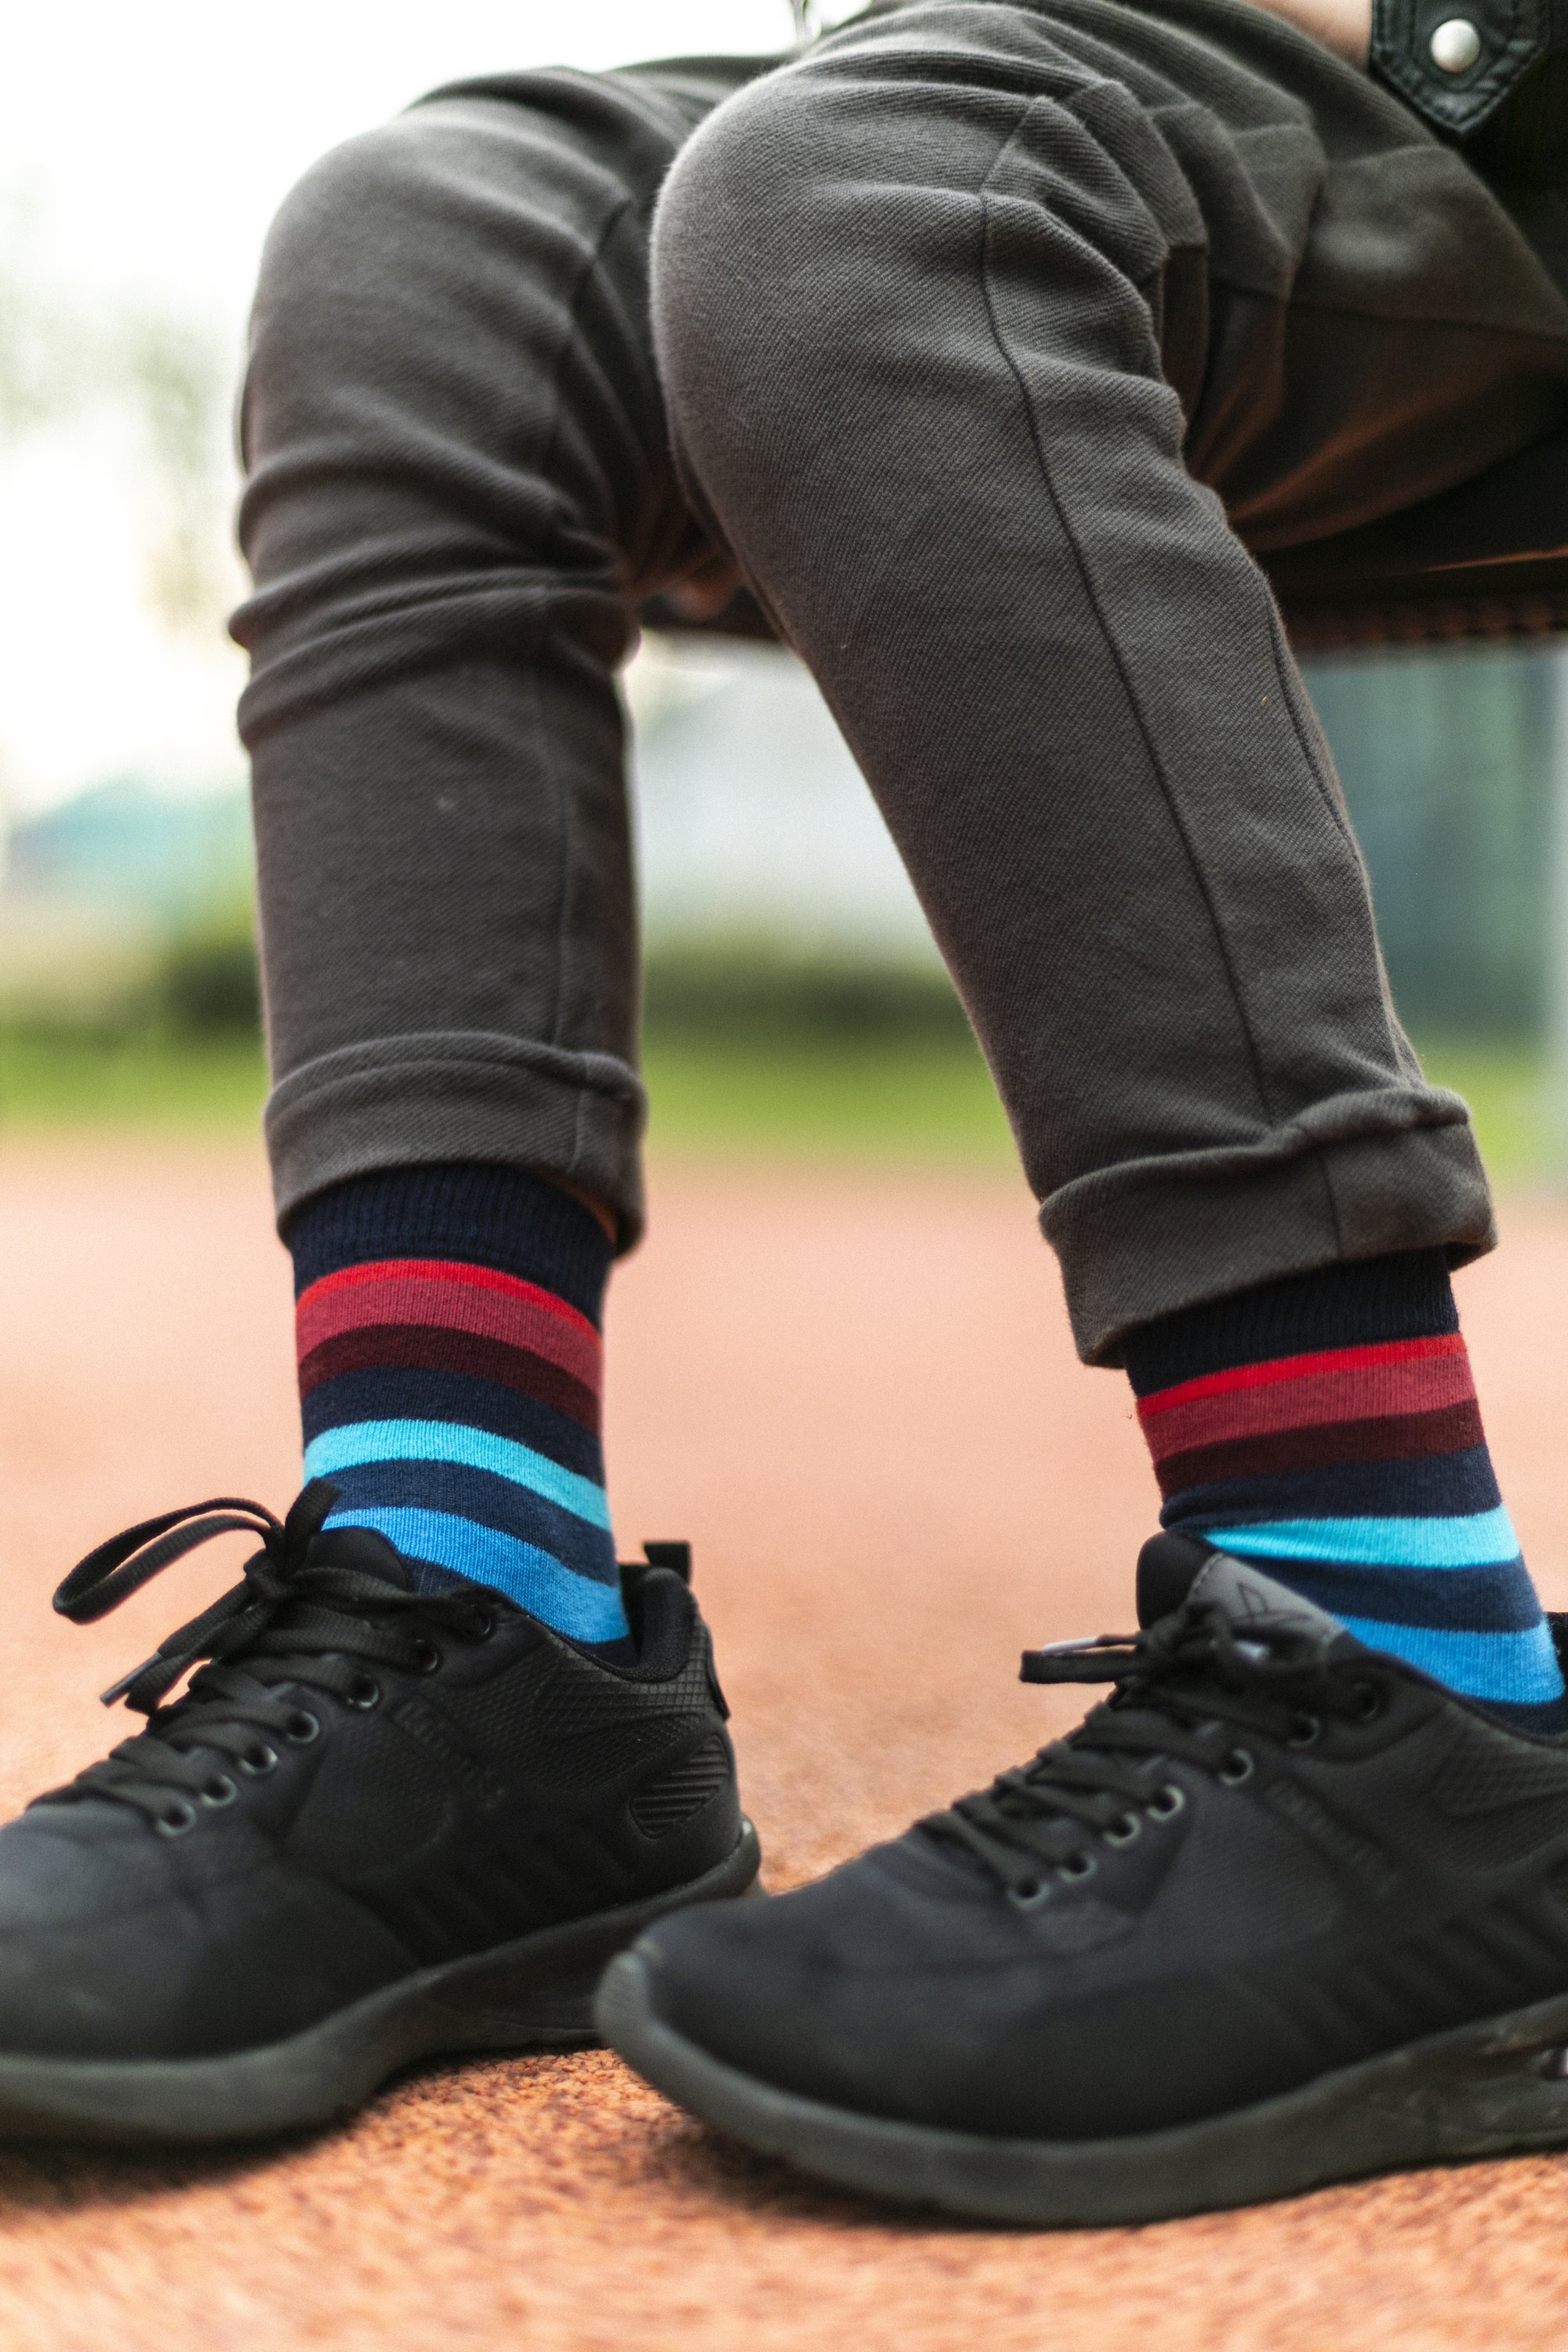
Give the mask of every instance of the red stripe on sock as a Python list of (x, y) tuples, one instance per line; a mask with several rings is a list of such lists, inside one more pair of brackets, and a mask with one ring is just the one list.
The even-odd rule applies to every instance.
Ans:
[(321, 1277), (301, 1295), (298, 1305), (353, 1289), (356, 1286), (397, 1277), (447, 1280), (478, 1289), (491, 1291), (539, 1305), (598, 1341), (599, 1335), (593, 1322), (556, 1294), (517, 1276), (465, 1261), (393, 1259), (359, 1264)]
[(302, 1294), (297, 1305), (297, 1341), (300, 1359), (342, 1333), (373, 1325), (420, 1325), (467, 1332), (526, 1349), (557, 1365), (596, 1393), (602, 1386), (602, 1341), (594, 1326), (579, 1312), (547, 1291), (512, 1276), (456, 1262), (395, 1259), (353, 1267), (321, 1278)]
[(1142, 1422), (1186, 1403), (1300, 1379), (1309, 1374), (1335, 1372), (1363, 1373), (1383, 1367), (1467, 1355), (1463, 1335), (1455, 1333), (1346, 1349), (1331, 1349), (1224, 1370), (1155, 1392), (1139, 1401), (1138, 1412)]
[[(1468, 1357), (1462, 1354), (1374, 1366), (1360, 1370), (1310, 1371), (1264, 1386), (1179, 1401), (1142, 1421), (1145, 1437), (1156, 1462), (1192, 1446), (1258, 1436), (1268, 1432), (1432, 1412), (1475, 1401)], [(1304, 1360), (1315, 1368), (1319, 1359)]]

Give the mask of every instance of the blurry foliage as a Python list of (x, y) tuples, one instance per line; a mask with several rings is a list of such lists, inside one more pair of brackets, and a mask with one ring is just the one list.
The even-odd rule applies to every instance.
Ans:
[(85, 982), (68, 993), (58, 989), (12, 992), (0, 1007), (0, 1030), (37, 1042), (108, 1047), (158, 1041), (169, 1044), (257, 1040), (260, 1026), (260, 996), (253, 919), (247, 898), (226, 901), (193, 921), (170, 929), (150, 955), (132, 971), (111, 968), (96, 987)]
[(1527, 1040), (1542, 1035), (1548, 1010), (1563, 657), (1553, 649), (1479, 646), (1372, 660), (1351, 656), (1310, 664), (1307, 682), (1332, 750), (1371, 879), (1380, 937), (1400, 1014), (1418, 1034)]
[(17, 195), (0, 201), (0, 444), (13, 440), (77, 410), (88, 366), (85, 323), (60, 299), (39, 265), (31, 211)]
[(253, 1037), (259, 1034), (260, 995), (255, 934), (248, 904), (241, 904), (173, 935), (154, 962), (146, 997), (153, 1025), (167, 1034), (194, 1037)]
[[(794, 945), (764, 935), (736, 934), (656, 942), (647, 956), (645, 972), (645, 1024), (651, 1040), (711, 1042), (730, 1046), (885, 1042), (973, 1051), (970, 1026), (946, 974), (936, 966)], [(113, 1038), (140, 1034), (194, 1038), (253, 1037), (259, 1030), (260, 1003), (253, 919), (248, 898), (237, 895), (190, 923), (173, 928), (132, 982), (120, 979), (95, 998), (10, 1006), (9, 1024)]]
[(146, 581), (151, 602), (168, 626), (205, 632), (222, 624), (231, 594), (229, 412), (232, 367), (223, 342), (209, 329), (140, 304), (76, 305), (61, 296), (44, 257), (33, 217), (25, 201), (0, 198), (0, 446), (104, 415), (127, 426), (136, 445), (138, 486), (143, 494)]
[(968, 1022), (947, 974), (936, 964), (897, 961), (845, 948), (810, 948), (764, 935), (736, 933), (654, 942), (645, 966), (645, 1021), (649, 1035), (723, 1038), (902, 1038), (972, 1042)]
[(121, 320), (118, 336), (123, 383), (140, 424), (153, 488), (146, 560), (148, 593), (161, 617), (171, 628), (199, 631), (223, 622), (230, 599), (228, 424), (231, 373), (225, 352), (210, 335), (181, 320), (147, 314), (130, 314)]

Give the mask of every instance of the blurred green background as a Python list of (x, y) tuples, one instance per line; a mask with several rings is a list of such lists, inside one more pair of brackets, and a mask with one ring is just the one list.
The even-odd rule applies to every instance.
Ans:
[[(777, 656), (673, 656), (635, 691), (642, 862), (649, 904), (645, 1056), (657, 1150), (1005, 1164), (1012, 1148), (984, 1067), (864, 793), (807, 683)], [(1494, 1174), (1506, 1182), (1555, 1181), (1563, 1150), (1552, 1095), (1553, 901), (1561, 774), (1558, 658), (1553, 653), (1471, 652), (1316, 664), (1309, 682), (1339, 763), (1369, 866), (1395, 997), (1432, 1076), (1469, 1098)], [(233, 1130), (255, 1122), (263, 1091), (246, 806), (237, 790), (172, 795), (144, 780), (119, 779), (13, 825), (0, 893), (0, 1126), (13, 1132), (112, 1124)]]

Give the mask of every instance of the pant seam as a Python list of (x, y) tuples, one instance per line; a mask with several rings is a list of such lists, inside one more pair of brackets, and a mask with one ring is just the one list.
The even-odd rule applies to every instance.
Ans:
[(1039, 476), (1079, 572), (1087, 601), (1106, 647), (1206, 913), (1247, 1052), (1250, 1071), (1263, 1117), (1272, 1126), (1274, 1115), (1261, 1061), (1218, 912), (1113, 634), (1104, 612), (1089, 566), (1052, 477), (1026, 384), (1000, 325), (993, 298), (990, 262), (991, 221), (990, 185), (1031, 115), (1040, 107), (1052, 108), (1054, 100), (1025, 103), (1014, 131), (999, 152), (978, 193), (981, 225), (980, 279), (988, 324), (996, 347), (1018, 391)]
[[(566, 992), (566, 915), (574, 837), (571, 794), (563, 784), (544, 707), (542, 650), (550, 632), (545, 625), (547, 609), (542, 602), (539, 625), (531, 639), (536, 659), (529, 689), (540, 740), (544, 750), (558, 811), (561, 845), (556, 914), (553, 1003), (548, 1027), (551, 1044), (562, 1047)], [(549, 431), (541, 446), (541, 474), (549, 479), (552, 460), (562, 428), (564, 409), (561, 383), (565, 354), (577, 330), (584, 292), (601, 266), (605, 249), (618, 226), (634, 208), (634, 198), (623, 193), (609, 211), (570, 296), (551, 375), (552, 417)]]
[[(1331, 823), (1360, 866), (1363, 856), (1353, 832), (1328, 782), (1308, 730), (1303, 724), (1296, 693), (1289, 677), (1278, 605), (1269, 592), (1269, 636), (1272, 662), (1283, 702), (1300, 751)], [(1317, 1159), (1337, 1252), (1342, 1259), (1344, 1253), (1344, 1234), (1330, 1153), (1320, 1149)]]

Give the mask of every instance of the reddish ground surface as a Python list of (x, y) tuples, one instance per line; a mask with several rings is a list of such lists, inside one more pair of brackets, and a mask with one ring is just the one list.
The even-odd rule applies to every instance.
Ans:
[[(392, 2089), (350, 2128), (283, 2149), (180, 2162), (0, 2150), (0, 2344), (8, 2351), (295, 2352), (295, 2347), (789, 2352), (816, 2346), (984, 2352), (1323, 2352), (1331, 2346), (1559, 2347), (1568, 2334), (1568, 2158), (1532, 2160), (1356, 2186), (1274, 2208), (1142, 2230), (1048, 2236), (926, 2227), (816, 2192), (692, 2126), (603, 2054), (436, 2070)], [(1130, 1557), (1151, 1523), (1151, 1486), (1121, 1381), (1075, 1366), (1050, 1265), (1016, 1188), (996, 1181), (665, 1173), (656, 1184), (656, 1239), (618, 1279), (613, 1304), (612, 1478), (620, 1535), (689, 1533), (735, 1710), (744, 1780), (776, 1885), (815, 1871), (1026, 1753), (1071, 1706), (1012, 1681), (1022, 1643), (1126, 1622)], [(286, 1501), (296, 1475), (286, 1265), (269, 1234), (258, 1162), (242, 1150), (11, 1147), (0, 1155), (0, 1529), (7, 1612), (0, 1799), (13, 1804), (100, 1749), (110, 1728), (91, 1695), (219, 1586), (223, 1566), (185, 1565), (100, 1628), (73, 1633), (47, 1612), (53, 1581), (88, 1545), (139, 1516), (217, 1490)], [(1568, 1212), (1516, 1209), (1503, 1253), (1463, 1277), (1461, 1296), (1504, 1483), (1541, 1583), (1568, 1605), (1568, 1483), (1559, 1474), (1563, 1375), (1552, 1346), (1568, 1291)]]

